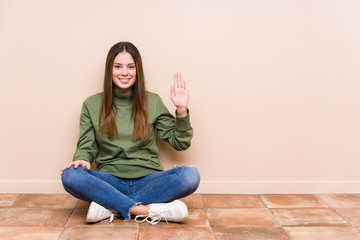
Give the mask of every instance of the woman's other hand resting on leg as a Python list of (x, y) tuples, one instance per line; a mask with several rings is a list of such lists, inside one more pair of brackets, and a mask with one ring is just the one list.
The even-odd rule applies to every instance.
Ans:
[(69, 163), (61, 169), (61, 171), (60, 175), (62, 175), (62, 174), (65, 169), (69, 169), (72, 166), (74, 166), (75, 170), (78, 166), (82, 166), (84, 167), (88, 170), (90, 170), (91, 166), (89, 162), (84, 160), (77, 160)]

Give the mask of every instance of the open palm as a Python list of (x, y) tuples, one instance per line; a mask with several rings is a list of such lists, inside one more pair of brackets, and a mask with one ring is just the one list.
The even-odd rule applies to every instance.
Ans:
[(182, 75), (180, 73), (176, 73), (174, 76), (174, 85), (171, 86), (171, 99), (174, 104), (177, 108), (178, 109), (183, 109), (187, 110), (189, 101), (189, 93), (186, 84), (185, 80), (184, 80)]

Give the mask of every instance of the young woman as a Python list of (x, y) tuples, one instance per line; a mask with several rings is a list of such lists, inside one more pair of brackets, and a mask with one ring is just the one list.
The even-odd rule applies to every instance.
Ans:
[[(141, 57), (137, 48), (129, 42), (119, 42), (112, 47), (107, 56), (104, 80), (104, 92), (88, 97), (83, 103), (80, 121), (80, 135), (73, 161), (68, 164), (61, 170), (62, 182), (66, 191), (80, 199), (91, 202), (87, 216), (87, 222), (97, 222), (108, 218), (111, 222), (115, 215), (122, 215), (126, 221), (130, 221), (131, 215), (136, 215), (135, 221), (146, 221), (155, 224), (162, 220), (178, 222), (184, 220), (188, 215), (187, 206), (178, 199), (190, 195), (196, 190), (200, 182), (200, 176), (196, 168), (189, 166), (176, 167), (165, 172), (158, 158), (158, 149), (156, 143), (156, 131), (160, 138), (166, 141), (177, 150), (185, 150), (190, 146), (193, 130), (190, 123), (188, 107), (189, 95), (186, 84), (181, 74), (177, 73), (174, 77), (174, 83), (171, 87), (171, 98), (176, 108), (176, 117), (170, 114), (158, 95), (146, 91)], [(90, 164), (95, 160), (97, 167), (97, 171), (90, 170)]]

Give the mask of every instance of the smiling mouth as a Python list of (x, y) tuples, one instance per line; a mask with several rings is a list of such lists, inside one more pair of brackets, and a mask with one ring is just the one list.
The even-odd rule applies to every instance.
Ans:
[(127, 83), (131, 80), (129, 79), (119, 78), (119, 81), (122, 83)]

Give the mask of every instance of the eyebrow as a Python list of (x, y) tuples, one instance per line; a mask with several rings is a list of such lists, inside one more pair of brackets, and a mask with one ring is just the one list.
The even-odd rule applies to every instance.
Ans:
[[(123, 64), (119, 63), (114, 62), (114, 65), (121, 65)], [(135, 65), (135, 63), (129, 63), (126, 65)]]

